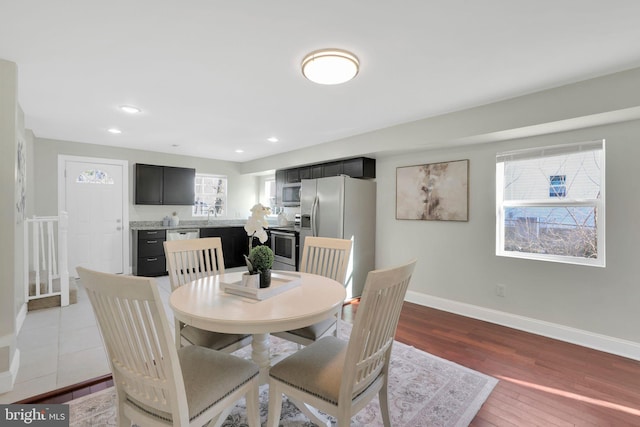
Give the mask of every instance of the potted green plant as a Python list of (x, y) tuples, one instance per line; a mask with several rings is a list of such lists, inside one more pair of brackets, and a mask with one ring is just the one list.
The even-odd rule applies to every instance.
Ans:
[(249, 253), (249, 257), (245, 256), (247, 267), (251, 275), (260, 274), (260, 288), (265, 288), (270, 286), (271, 278), (271, 271), (274, 259), (274, 255), (271, 249), (268, 246), (260, 245), (252, 248)]

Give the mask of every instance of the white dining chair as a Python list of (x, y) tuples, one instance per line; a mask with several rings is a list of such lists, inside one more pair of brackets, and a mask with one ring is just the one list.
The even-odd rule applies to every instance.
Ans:
[[(216, 237), (167, 241), (163, 242), (167, 263), (168, 272), (172, 291), (185, 284), (198, 279), (218, 274), (224, 274), (225, 269), (221, 237)], [(209, 331), (184, 324), (175, 318), (175, 341), (178, 348), (184, 345), (196, 345), (230, 353), (250, 344), (253, 336), (244, 334), (226, 334)]]
[[(346, 282), (347, 269), (351, 252), (352, 240), (309, 236), (304, 239), (304, 246), (299, 271), (316, 274), (336, 280), (344, 286)], [(289, 331), (272, 333), (272, 335), (297, 343), (299, 346), (311, 344), (324, 336), (332, 334), (337, 336), (342, 307), (338, 307), (337, 311), (328, 319), (309, 326)]]
[(387, 390), (390, 357), (395, 334), (404, 299), (415, 265), (415, 259), (408, 263), (397, 267), (369, 272), (349, 340), (345, 341), (333, 336), (324, 337), (283, 360), (272, 367), (269, 374), (269, 402), (267, 427), (279, 426), (283, 392), (315, 424), (331, 426), (317, 410), (336, 417), (338, 427), (349, 427), (351, 417), (360, 411), (377, 394), (379, 398), (382, 419), (385, 426), (390, 427), (390, 421)]
[(169, 425), (178, 426), (202, 426), (212, 420), (216, 426), (221, 424), (239, 399), (246, 397), (248, 424), (253, 427), (259, 427), (258, 379), (259, 369), (253, 362), (221, 352), (198, 346), (188, 346), (178, 350), (174, 345), (168, 322), (155, 280), (151, 278), (127, 276), (103, 273), (77, 267), (77, 271), (93, 308), (105, 346), (113, 377), (117, 398), (118, 421), (120, 426), (129, 427), (133, 424), (143, 426)]

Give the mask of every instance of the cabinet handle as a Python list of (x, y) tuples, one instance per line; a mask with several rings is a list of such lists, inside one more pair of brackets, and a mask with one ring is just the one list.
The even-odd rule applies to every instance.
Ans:
[(148, 239), (147, 244), (153, 244), (157, 243), (157, 240), (149, 240)]
[(147, 231), (147, 234), (157, 234), (157, 231)]
[(156, 261), (159, 259), (157, 258), (148, 258), (145, 260), (150, 262), (152, 261)]

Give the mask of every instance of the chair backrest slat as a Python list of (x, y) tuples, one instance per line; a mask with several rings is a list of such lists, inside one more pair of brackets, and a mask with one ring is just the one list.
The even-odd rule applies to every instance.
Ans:
[(220, 237), (205, 238), (181, 240), (172, 240), (163, 242), (166, 257), (170, 282), (173, 290), (185, 284), (198, 279), (217, 274), (223, 274), (225, 270), (222, 248), (222, 242)]
[(116, 391), (119, 395), (124, 392), (123, 398), (133, 399), (142, 404), (174, 415), (174, 419), (182, 425), (187, 425), (189, 420), (184, 383), (176, 350), (155, 281), (150, 278), (115, 275), (97, 272), (78, 267), (77, 271), (94, 310), (112, 369)]
[(317, 237), (310, 236), (305, 238), (303, 252), (301, 259), (300, 271), (310, 273), (316, 274), (336, 280), (344, 285), (346, 283), (347, 271), (353, 241), (344, 239)]
[(352, 330), (346, 355), (344, 373), (341, 386), (340, 399), (345, 399), (345, 404), (367, 387), (383, 372), (387, 372), (391, 350), (402, 306), (415, 265), (415, 259), (407, 264), (394, 268), (373, 271), (368, 274), (363, 293)]

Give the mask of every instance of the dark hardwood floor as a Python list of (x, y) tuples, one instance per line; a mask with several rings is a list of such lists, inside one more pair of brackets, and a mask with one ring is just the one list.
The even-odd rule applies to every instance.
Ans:
[(640, 362), (508, 328), (405, 302), (395, 339), (407, 344), (499, 379), (498, 384), (473, 421), (473, 426), (640, 426)]
[[(473, 421), (471, 426), (640, 426), (640, 362), (477, 320), (405, 302), (395, 338), (399, 341), (499, 379), (498, 384)], [(71, 387), (58, 393), (54, 392), (26, 400), (22, 403), (59, 403), (74, 392)], [(112, 384), (108, 376), (90, 385), (79, 385), (77, 393), (85, 394)], [(355, 302), (344, 307), (343, 314), (345, 321), (353, 322), (359, 304)]]

